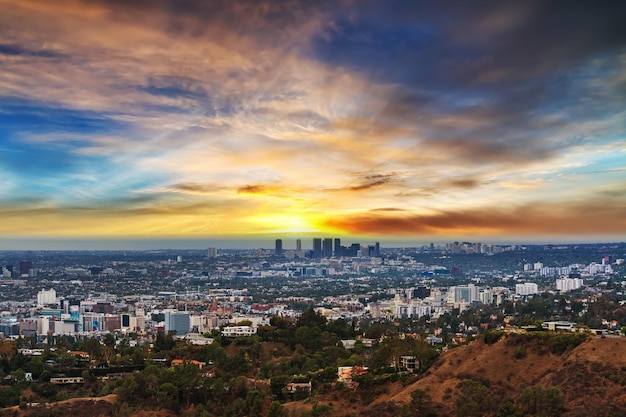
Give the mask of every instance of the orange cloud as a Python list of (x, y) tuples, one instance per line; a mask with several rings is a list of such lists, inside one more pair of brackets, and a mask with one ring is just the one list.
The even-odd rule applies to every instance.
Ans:
[(488, 208), (468, 210), (450, 210), (424, 214), (401, 213), (397, 214), (374, 212), (328, 218), (322, 223), (326, 227), (352, 234), (406, 236), (464, 234), (506, 235), (514, 236), (525, 235), (545, 235), (608, 234), (626, 233), (626, 203), (613, 201), (563, 204), (541, 203), (511, 208)]

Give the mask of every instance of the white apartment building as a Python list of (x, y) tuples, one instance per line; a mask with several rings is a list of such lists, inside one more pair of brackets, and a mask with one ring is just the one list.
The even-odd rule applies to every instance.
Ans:
[(516, 284), (516, 294), (522, 296), (532, 295), (538, 293), (538, 285), (535, 283), (523, 283), (519, 284)]
[(578, 278), (561, 278), (556, 280), (556, 289), (562, 292), (566, 292), (575, 290), (583, 286), (583, 280)]
[(47, 290), (43, 289), (37, 293), (37, 306), (42, 307), (45, 305), (53, 304), (57, 304), (58, 301), (55, 289)]

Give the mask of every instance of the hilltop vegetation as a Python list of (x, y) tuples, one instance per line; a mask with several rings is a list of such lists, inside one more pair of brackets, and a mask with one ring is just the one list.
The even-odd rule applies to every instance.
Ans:
[[(63, 416), (68, 414), (126, 416), (278, 416), (289, 417), (334, 416), (340, 417), (374, 415), (381, 417), (432, 416), (620, 416), (626, 405), (626, 339), (593, 337), (578, 333), (523, 333), (487, 332), (480, 339), (437, 356), (437, 351), (425, 343), (390, 332), (376, 348), (367, 349), (360, 345), (352, 351), (336, 345), (339, 335), (319, 316), (309, 312), (295, 326), (277, 320), (275, 336), (285, 341), (260, 342), (258, 338), (223, 340), (208, 346), (192, 347), (163, 337), (146, 359), (148, 364), (151, 357), (181, 357), (187, 360), (201, 360), (211, 365), (201, 369), (192, 364), (168, 367), (151, 364), (120, 379), (102, 380), (84, 371), (85, 384), (78, 388), (58, 386), (45, 382), (32, 383), (22, 380), (1, 388), (0, 397), (6, 403), (16, 399), (21, 405), (1, 410), (1, 416)], [(351, 387), (337, 382), (336, 365), (370, 365), (370, 372), (354, 378), (359, 383)], [(398, 356), (407, 353), (418, 355), (424, 362), (414, 375), (393, 364)], [(85, 400), (60, 401), (57, 406), (29, 407), (28, 403), (89, 396)], [(289, 390), (289, 383), (311, 382), (312, 392), (302, 388)], [(345, 327), (337, 330), (350, 332), (350, 326)], [(12, 362), (22, 360), (13, 355)]]

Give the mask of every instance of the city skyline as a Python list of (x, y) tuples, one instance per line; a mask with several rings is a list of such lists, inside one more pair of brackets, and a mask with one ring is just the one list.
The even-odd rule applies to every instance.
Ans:
[(586, 2), (559, 4), (536, 1), (422, 3), (414, 2), (225, 2), (147, 2), (0, 0), (0, 179), (0, 249), (161, 248), (256, 247), (274, 248), (277, 238), (290, 250), (300, 238), (308, 248), (314, 238), (337, 237), (343, 242), (400, 246), (467, 240), (495, 243), (548, 243), (623, 241), (626, 234), (626, 32), (621, 22), (626, 6), (615, 0), (598, 7)]

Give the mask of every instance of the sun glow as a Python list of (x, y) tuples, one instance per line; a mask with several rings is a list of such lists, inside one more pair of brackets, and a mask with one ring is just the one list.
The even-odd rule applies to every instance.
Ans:
[(321, 231), (319, 227), (316, 227), (315, 222), (310, 218), (301, 215), (287, 214), (267, 214), (255, 216), (250, 219), (256, 226), (267, 232), (276, 233), (312, 233)]

